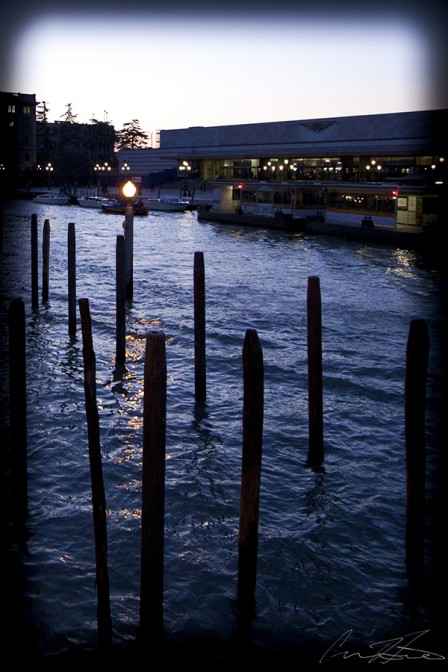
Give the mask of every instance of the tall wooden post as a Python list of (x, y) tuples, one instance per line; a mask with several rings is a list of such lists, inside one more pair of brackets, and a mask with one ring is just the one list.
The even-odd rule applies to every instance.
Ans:
[(124, 224), (125, 238), (125, 295), (127, 300), (132, 300), (133, 296), (133, 258), (134, 250), (133, 252), (134, 244), (134, 216), (132, 204), (128, 202), (125, 212), (125, 220)]
[(24, 302), (20, 299), (15, 299), (10, 302), (9, 313), (9, 395), (10, 417), (11, 458), (12, 494), (14, 522), (20, 529), (27, 519), (27, 425), (26, 400), (26, 354), (25, 315)]
[(194, 341), (195, 363), (195, 400), (202, 403), (206, 398), (206, 338), (205, 315), (205, 281), (204, 258), (203, 252), (196, 251), (194, 257)]
[(117, 365), (125, 363), (126, 351), (125, 318), (125, 305), (126, 301), (125, 292), (125, 237), (118, 234), (116, 242), (116, 361)]
[(50, 221), (45, 218), (43, 230), (42, 251), (42, 302), (47, 302), (49, 297), (49, 269), (50, 247)]
[(308, 392), (309, 414), (309, 440), (308, 463), (312, 465), (320, 465), (324, 459), (323, 420), (323, 390), (322, 367), (322, 330), (320, 280), (318, 276), (312, 276), (308, 278), (307, 303), (307, 329), (308, 351)]
[(69, 334), (73, 336), (76, 332), (76, 241), (75, 224), (72, 222), (68, 224), (68, 316)]
[(32, 311), (38, 310), (38, 241), (37, 218), (37, 214), (32, 214), (31, 219), (31, 275), (32, 297)]
[(166, 433), (166, 379), (167, 373), (166, 364), (165, 337), (163, 332), (151, 332), (147, 335), (144, 372), (143, 458), (142, 489), (142, 524), (140, 624), (142, 641), (159, 642), (163, 634), (163, 578), (164, 542), (165, 473)]
[(420, 574), (423, 570), (424, 558), (425, 512), (425, 427), (426, 389), (427, 370), (429, 353), (429, 336), (426, 320), (415, 320), (411, 321), (406, 353), (405, 406), (405, 428), (407, 483), (406, 557), (407, 571), (412, 575)]
[(109, 581), (107, 555), (106, 499), (104, 490), (101, 455), (99, 418), (96, 394), (96, 363), (92, 340), (91, 319), (88, 299), (79, 299), (83, 345), (84, 375), (85, 402), (87, 419), (89, 452), (92, 490), (92, 499), (95, 545), (96, 567), (96, 578), (98, 593), (97, 615), (99, 643), (100, 649), (110, 649), (112, 642), (112, 627), (110, 611)]
[(258, 526), (261, 471), (264, 400), (264, 370), (262, 350), (256, 330), (247, 329), (243, 347), (243, 371), (244, 383), (242, 473), (239, 530), (238, 585), (238, 603), (240, 634), (245, 637), (255, 616), (255, 596), (258, 544)]

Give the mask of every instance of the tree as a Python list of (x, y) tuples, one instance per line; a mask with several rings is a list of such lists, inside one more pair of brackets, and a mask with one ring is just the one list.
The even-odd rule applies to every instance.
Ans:
[(66, 111), (62, 116), (61, 114), (61, 118), (63, 118), (65, 122), (70, 123), (76, 123), (76, 119), (77, 115), (74, 114), (72, 110), (72, 105), (73, 104), (69, 103), (66, 106), (67, 110)]
[(42, 101), (38, 106), (37, 109), (37, 119), (36, 117), (37, 122), (44, 123), (48, 123), (48, 114), (50, 110), (47, 106), (47, 105), (46, 101)]
[(136, 118), (132, 122), (128, 122), (124, 124), (122, 129), (116, 132), (116, 150), (129, 149), (138, 149), (147, 147), (148, 138), (148, 134), (143, 131), (140, 126), (140, 122)]

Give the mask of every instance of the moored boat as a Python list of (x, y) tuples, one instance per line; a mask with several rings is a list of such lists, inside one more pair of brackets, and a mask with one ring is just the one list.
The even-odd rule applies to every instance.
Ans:
[(47, 194), (42, 194), (35, 196), (32, 200), (33, 203), (45, 204), (48, 205), (68, 205), (70, 201), (70, 196), (63, 194), (55, 194), (45, 193)]
[(104, 198), (96, 196), (85, 196), (77, 199), (78, 205), (85, 208), (92, 208), (101, 209), (101, 204), (106, 201)]
[(184, 212), (190, 205), (189, 201), (176, 198), (165, 197), (163, 198), (145, 199), (145, 205), (151, 211), (174, 212)]
[[(125, 215), (127, 203), (116, 200), (111, 201), (101, 201), (101, 208), (105, 213)], [(147, 215), (149, 210), (143, 203), (141, 200), (136, 202), (132, 202), (133, 214), (138, 216), (141, 215)]]

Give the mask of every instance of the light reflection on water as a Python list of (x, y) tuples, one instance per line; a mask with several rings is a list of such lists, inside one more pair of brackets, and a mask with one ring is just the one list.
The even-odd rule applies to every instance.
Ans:
[[(258, 329), (265, 361), (265, 413), (255, 640), (275, 644), (333, 640), (352, 627), (360, 639), (399, 633), (412, 622), (401, 595), (407, 592), (404, 564), (405, 487), (403, 409), (405, 352), (410, 320), (420, 316), (429, 322), (433, 362), (440, 362), (445, 323), (440, 314), (444, 280), (437, 267), (423, 262), (414, 252), (283, 233), (199, 224), (193, 213), (135, 219), (134, 297), (127, 309), (126, 364), (122, 371), (115, 364), (115, 240), (122, 232), (122, 218), (74, 208), (54, 208), (21, 203), (5, 214), (2, 319), (10, 299), (21, 295), (26, 302), (29, 367), (30, 537), (27, 563), (29, 600), (40, 626), (43, 651), (61, 651), (73, 644), (96, 645), (96, 599), (90, 485), (84, 402), (81, 337), (70, 338), (67, 331), (66, 233), (68, 221), (75, 221), (77, 238), (77, 294), (90, 300), (97, 371), (97, 388), (108, 518), (110, 579), (114, 636), (119, 643), (135, 638), (138, 622), (144, 341), (149, 330), (162, 329), (166, 335), (168, 378), (167, 415), (165, 621), (168, 637), (181, 639), (208, 633), (227, 638), (234, 629), (240, 477), (242, 386), (241, 355), (245, 328)], [(320, 275), (322, 294), (324, 367), (325, 465), (321, 472), (310, 471), (305, 464), (307, 451), (306, 288), (309, 275)], [(196, 250), (204, 250), (207, 306), (207, 404), (194, 403), (193, 255)], [(30, 310), (29, 217), (36, 211), (41, 225), (47, 216), (51, 222), (50, 300), (33, 315)], [(433, 422), (428, 437), (430, 460), (435, 461), (442, 441)], [(429, 374), (429, 393), (441, 387), (441, 370), (435, 365)], [(424, 625), (428, 616), (428, 603), (421, 603), (416, 622)]]

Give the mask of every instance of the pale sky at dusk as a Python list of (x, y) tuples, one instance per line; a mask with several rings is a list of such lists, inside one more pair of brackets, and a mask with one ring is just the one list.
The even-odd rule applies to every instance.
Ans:
[(91, 12), (53, 9), (35, 13), (17, 25), (14, 40), (10, 39), (7, 70), (1, 72), (0, 90), (35, 93), (38, 101), (47, 101), (50, 121), (60, 120), (70, 102), (79, 122), (87, 122), (93, 117), (111, 122), (118, 129), (126, 122), (138, 119), (143, 129), (150, 134), (162, 129), (315, 118), (418, 110), (447, 106), (437, 87), (438, 78), (434, 74), (434, 41), (428, 27), (410, 12), (392, 11), (367, 14), (353, 5), (353, 12), (304, 12), (299, 8), (277, 12), (201, 12), (199, 7), (192, 13), (147, 9), (118, 14), (113, 8)]

